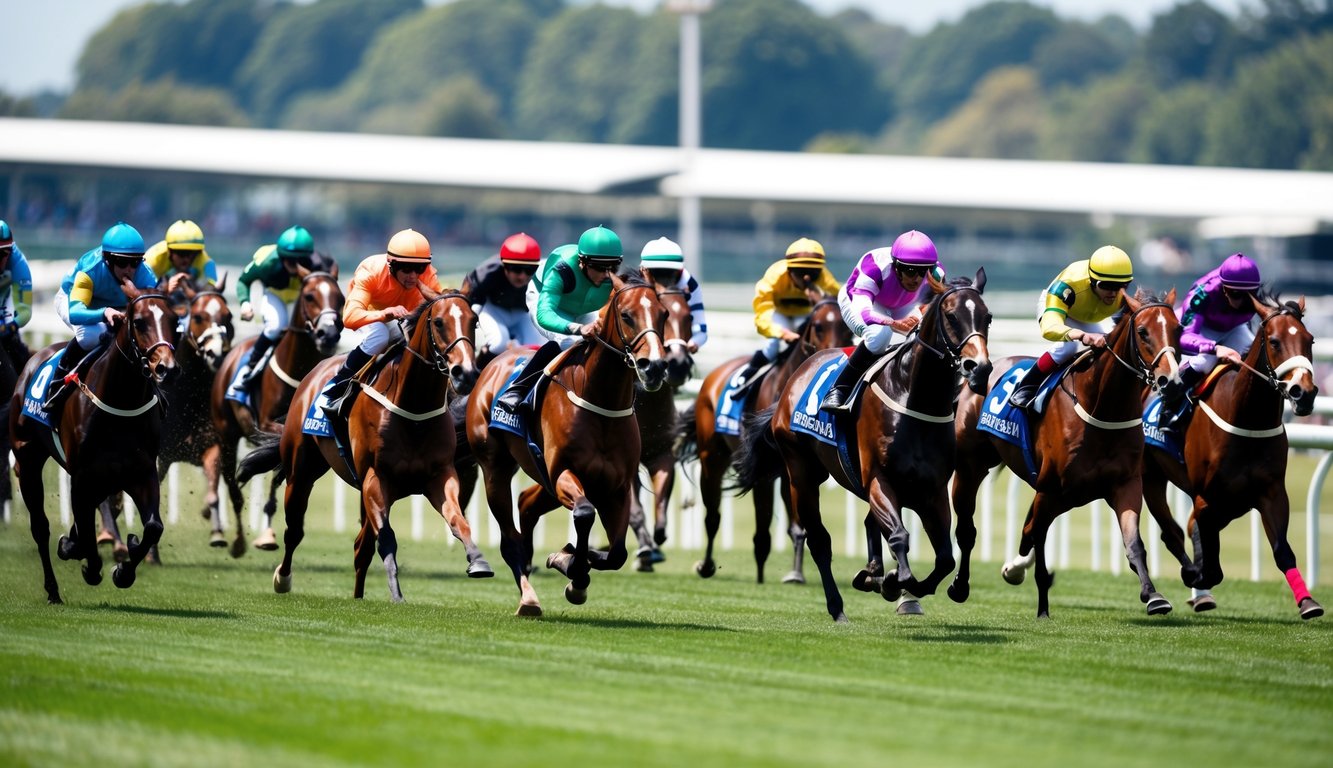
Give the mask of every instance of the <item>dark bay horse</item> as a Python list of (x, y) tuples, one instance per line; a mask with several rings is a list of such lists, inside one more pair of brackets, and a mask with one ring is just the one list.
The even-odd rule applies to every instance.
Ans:
[(407, 342), (397, 357), (390, 357), (371, 382), (356, 382), (361, 390), (348, 415), (349, 458), (343, 458), (333, 438), (304, 434), (303, 424), (312, 404), (341, 364), (342, 356), (323, 361), (305, 378), (292, 399), (280, 441), (264, 435), (261, 446), (241, 460), (240, 482), (281, 466), (280, 476), (288, 483), (283, 507), (286, 522), (284, 558), (273, 574), (275, 592), (290, 592), (294, 554), (304, 535), (304, 521), (313, 484), (331, 469), (345, 482), (361, 490), (360, 531), (355, 541), (355, 598), (363, 598), (366, 574), (377, 547), (387, 574), (390, 597), (395, 603), (403, 600), (398, 578), (396, 536), (388, 518), (393, 502), (414, 494), (424, 494), (465, 547), (469, 577), (492, 577), (493, 572), (472, 539), (471, 529), (459, 504), (459, 478), (455, 468), (455, 425), (448, 408), (452, 395), (470, 392), (477, 379), (474, 342), (477, 317), (463, 293), (449, 292), (428, 298), (404, 321)]
[[(686, 419), (678, 453), (681, 459), (697, 457), (700, 465), (700, 493), (705, 512), (706, 551), (703, 559), (694, 565), (696, 573), (703, 578), (714, 576), (717, 567), (713, 555), (721, 518), (720, 510), (724, 479), (741, 438), (718, 432), (716, 428), (717, 404), (729, 379), (748, 362), (750, 356), (741, 356), (728, 361), (705, 376), (694, 405), (692, 419)], [(817, 351), (848, 346), (852, 343), (852, 333), (843, 320), (836, 299), (827, 298), (818, 302), (799, 329), (800, 339), (781, 354), (773, 370), (755, 385), (758, 390), (746, 396), (745, 413), (761, 411), (772, 405), (781, 389), (804, 361)], [(756, 527), (753, 541), (758, 583), (763, 583), (765, 565), (771, 550), (771, 527), (774, 500), (772, 487), (764, 482), (752, 490)], [(805, 533), (788, 497), (785, 480), (779, 486), (788, 512), (789, 532), (794, 545), (793, 568), (783, 581), (802, 583)]]
[(20, 491), (31, 518), (31, 532), (41, 557), (48, 603), (62, 603), (49, 552), (49, 525), (44, 506), (46, 500), (42, 471), (50, 457), (69, 473), (73, 527), (58, 541), (57, 554), (62, 559), (83, 559), (82, 576), (89, 585), (102, 582), (102, 563), (95, 540), (96, 505), (113, 494), (128, 493), (139, 511), (143, 525), (143, 540), (130, 534), (128, 558), (113, 569), (112, 579), (117, 587), (128, 588), (135, 582), (137, 566), (161, 537), (163, 526), (159, 511), (159, 486), (156, 463), (160, 444), (162, 412), (159, 386), (177, 371), (174, 351), (176, 318), (164, 295), (138, 291), (126, 282), (124, 290), (130, 300), (109, 349), (89, 365), (78, 390), (50, 417), (55, 431), (23, 412), (25, 393), (41, 402), (46, 383), (43, 366), (64, 344), (52, 345), (33, 355), (21, 375), (10, 405), (10, 436), (17, 463)]
[[(557, 503), (571, 510), (577, 540), (547, 558), (546, 565), (570, 578), (564, 594), (573, 605), (586, 602), (590, 570), (618, 570), (628, 558), (626, 546), (630, 501), (642, 449), (634, 406), (636, 386), (650, 392), (662, 387), (666, 376), (666, 352), (661, 336), (667, 315), (653, 287), (634, 275), (616, 276), (610, 300), (601, 313), (602, 328), (595, 342), (583, 342), (569, 348), (553, 363), (551, 380), (532, 417), (531, 435), (544, 454), (540, 468), (523, 439), (507, 431), (490, 428), (492, 402), (507, 381), (521, 350), (507, 350), (484, 368), (466, 407), (466, 435), (483, 477), (489, 509), (503, 533), (501, 550), (521, 593), (517, 616), (541, 616), (541, 606), (524, 568), (532, 558), (532, 532), (541, 515)], [(550, 478), (540, 493), (524, 494), (518, 508), (519, 527), (515, 526), (510, 480), (520, 466), (531, 478)], [(609, 551), (590, 550), (589, 537), (595, 517), (599, 516), (608, 539)]]
[[(947, 285), (927, 276), (933, 294), (915, 334), (873, 375), (853, 415), (837, 418), (838, 429), (846, 433), (856, 458), (854, 477), (843, 465), (838, 449), (792, 427), (795, 414), (817, 415), (820, 399), (803, 397), (810, 383), (834, 375), (842, 350), (821, 351), (811, 356), (786, 383), (772, 407), (750, 417), (737, 459), (738, 485), (745, 492), (785, 474), (792, 503), (807, 534), (812, 559), (820, 571), (828, 612), (835, 621), (846, 621), (843, 602), (832, 571), (831, 539), (820, 512), (820, 485), (830, 476), (869, 503), (872, 552), (879, 549), (880, 535), (888, 539), (897, 567), (881, 580), (884, 598), (895, 601), (902, 590), (918, 598), (932, 593), (954, 567), (949, 527), (951, 515), (947, 488), (954, 461), (954, 401), (962, 376), (974, 390), (985, 392), (991, 368), (987, 346), (991, 315), (981, 295), (985, 285), (985, 271), (979, 269), (974, 282), (962, 277)], [(901, 516), (904, 506), (917, 512), (936, 555), (933, 569), (925, 579), (914, 578), (908, 562), (908, 533)], [(875, 561), (867, 569), (880, 570)]]
[[(1252, 298), (1261, 320), (1256, 338), (1240, 368), (1226, 366), (1199, 396), (1194, 414), (1184, 434), (1184, 465), (1163, 449), (1149, 445), (1144, 456), (1144, 500), (1162, 530), (1163, 540), (1182, 565), (1182, 578), (1187, 586), (1210, 590), (1224, 579), (1219, 556), (1219, 531), (1252, 509), (1257, 509), (1273, 552), (1274, 562), (1287, 579), (1302, 619), (1321, 617), (1324, 608), (1309, 594), (1287, 538), (1290, 504), (1285, 482), (1289, 444), (1283, 422), (1284, 402), (1290, 401), (1297, 416), (1310, 415), (1317, 395), (1312, 359), (1313, 338), (1303, 322), (1305, 298), (1276, 305)], [(1172, 517), (1167, 500), (1168, 481), (1185, 491), (1194, 501), (1187, 527), (1195, 555), (1191, 562), (1185, 552), (1182, 530)], [(1203, 595), (1193, 603), (1195, 610), (1206, 610), (1217, 605), (1212, 595)]]
[[(303, 269), (301, 287), (288, 326), (272, 349), (270, 360), (261, 373), (258, 386), (253, 391), (252, 409), (225, 398), (227, 388), (237, 369), (249, 355), (255, 339), (242, 341), (225, 357), (214, 382), (210, 397), (212, 419), (220, 447), (215, 467), (205, 466), (206, 477), (222, 479), (226, 483), (232, 508), (236, 511), (239, 537), (244, 501), (240, 484), (235, 480), (239, 443), (242, 438), (252, 439), (260, 433), (278, 434), (297, 385), (319, 362), (335, 353), (342, 331), (342, 311), (345, 299), (335, 276), (325, 272), (308, 272)], [(265, 507), (266, 526), (254, 546), (269, 551), (278, 548), (272, 529), (272, 517), (276, 507), (276, 485), (271, 485), (268, 502)], [(209, 498), (217, 498), (216, 480), (208, 488)], [(220, 524), (215, 513), (215, 528)]]
[[(1024, 524), (1018, 557), (1004, 568), (1005, 581), (1017, 585), (1035, 559), (1039, 617), (1049, 617), (1049, 591), (1053, 579), (1044, 558), (1047, 531), (1059, 514), (1097, 499), (1105, 499), (1117, 517), (1128, 561), (1141, 582), (1140, 598), (1150, 615), (1169, 613), (1172, 605), (1156, 591), (1149, 574), (1138, 522), (1143, 501), (1142, 470), (1144, 443), (1141, 425), (1143, 389), (1178, 379), (1180, 324), (1172, 308), (1175, 298), (1174, 289), (1161, 301), (1141, 291), (1135, 298), (1122, 293), (1123, 309), (1113, 329), (1106, 336), (1106, 347), (1075, 359), (1040, 415), (1029, 415), (1036, 471), (1035, 496)], [(958, 403), (956, 426), (956, 469), (952, 495), (957, 521), (956, 535), (960, 550), (960, 566), (950, 596), (966, 597), (969, 588), (971, 551), (977, 538), (974, 517), (977, 490), (991, 467), (1002, 462), (1025, 479), (1027, 472), (1022, 449), (977, 429), (983, 405), (983, 394), (965, 387)], [(992, 388), (1021, 357), (999, 360), (988, 384)]]
[[(213, 522), (210, 544), (215, 547), (227, 547), (218, 512), (217, 473), (220, 448), (209, 405), (210, 393), (219, 367), (231, 347), (234, 334), (233, 318), (224, 295), (226, 276), (214, 287), (181, 283), (178, 291), (186, 303), (174, 307), (186, 319), (185, 334), (180, 338), (176, 361), (181, 374), (162, 384), (162, 395), (166, 406), (161, 449), (158, 458), (159, 483), (173, 463), (183, 462), (202, 467), (205, 471), (206, 495), (202, 515)], [(111, 542), (117, 559), (122, 559), (125, 549), (116, 522), (122, 496), (114, 496), (101, 506), (103, 527), (98, 543)], [(239, 558), (246, 550), (239, 506), (235, 511), (237, 518), (236, 534), (231, 543), (231, 556)]]

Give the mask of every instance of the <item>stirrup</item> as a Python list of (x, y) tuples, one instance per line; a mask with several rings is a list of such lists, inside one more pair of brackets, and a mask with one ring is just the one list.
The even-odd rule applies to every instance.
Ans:
[[(852, 387), (848, 387), (845, 392), (841, 392), (836, 384), (831, 389), (819, 406), (819, 410), (828, 413), (843, 413), (850, 412), (852, 405)], [(837, 398), (834, 397), (835, 392), (841, 396)]]

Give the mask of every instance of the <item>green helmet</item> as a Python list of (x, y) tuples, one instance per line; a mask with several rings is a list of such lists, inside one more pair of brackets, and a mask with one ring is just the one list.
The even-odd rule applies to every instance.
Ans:
[(280, 258), (308, 259), (314, 252), (313, 239), (308, 230), (298, 225), (289, 228), (282, 233), (277, 240), (276, 247)]
[(623, 247), (620, 239), (612, 230), (598, 226), (587, 230), (580, 237), (578, 243), (578, 252), (580, 256), (590, 261), (603, 263), (610, 262), (620, 263), (623, 259)]

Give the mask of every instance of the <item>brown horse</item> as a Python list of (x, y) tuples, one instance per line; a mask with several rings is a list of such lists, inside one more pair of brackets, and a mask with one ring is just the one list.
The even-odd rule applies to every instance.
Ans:
[[(1219, 558), (1219, 531), (1251, 509), (1257, 509), (1273, 552), (1275, 564), (1287, 579), (1303, 620), (1323, 615), (1322, 606), (1310, 596), (1287, 538), (1290, 504), (1285, 482), (1289, 446), (1283, 422), (1284, 402), (1290, 400), (1297, 416), (1310, 415), (1317, 395), (1312, 360), (1313, 338), (1303, 322), (1304, 298), (1279, 305), (1252, 298), (1261, 320), (1256, 338), (1240, 368), (1226, 366), (1198, 397), (1196, 412), (1184, 434), (1184, 465), (1162, 448), (1149, 446), (1144, 456), (1144, 500), (1162, 530), (1162, 539), (1180, 562), (1182, 578), (1187, 586), (1210, 590), (1224, 579)], [(1194, 550), (1193, 562), (1185, 553), (1183, 533), (1173, 518), (1167, 500), (1167, 482), (1181, 488), (1194, 499), (1188, 527)], [(1216, 607), (1214, 597), (1204, 594), (1192, 603), (1196, 611)]]
[[(239, 442), (244, 437), (253, 440), (260, 433), (277, 434), (297, 386), (318, 362), (334, 354), (342, 331), (342, 310), (345, 299), (335, 276), (324, 272), (308, 272), (302, 269), (302, 280), (298, 297), (287, 328), (272, 350), (269, 363), (259, 375), (259, 385), (252, 390), (251, 408), (225, 398), (226, 390), (237, 369), (249, 355), (255, 339), (248, 339), (236, 345), (225, 358), (216, 376), (210, 396), (211, 416), (220, 447), (214, 464), (205, 464), (205, 475), (211, 479), (208, 491), (209, 498), (217, 499), (217, 477), (227, 484), (230, 503), (237, 516), (238, 536), (242, 534), (241, 510), (244, 504), (240, 483), (235, 480)], [(270, 485), (268, 502), (265, 507), (266, 524), (264, 532), (254, 545), (261, 549), (275, 550), (277, 546), (272, 529), (272, 517), (276, 507), (276, 482)], [(215, 528), (220, 524), (214, 514)]]
[(355, 541), (355, 598), (363, 598), (366, 573), (377, 547), (387, 574), (390, 597), (395, 603), (403, 600), (398, 578), (396, 537), (388, 516), (393, 502), (414, 494), (424, 494), (466, 548), (469, 578), (493, 576), (493, 572), (472, 539), (471, 530), (459, 504), (459, 480), (455, 468), (455, 426), (448, 407), (452, 395), (470, 392), (477, 378), (474, 342), (477, 317), (463, 293), (447, 292), (425, 300), (404, 323), (407, 341), (397, 358), (390, 357), (371, 382), (355, 381), (362, 391), (348, 414), (348, 451), (345, 459), (333, 438), (304, 434), (304, 421), (314, 402), (343, 361), (341, 355), (322, 362), (303, 380), (291, 402), (280, 441), (264, 435), (260, 446), (241, 461), (239, 480), (242, 484), (255, 474), (279, 468), (287, 483), (284, 508), (286, 522), (284, 558), (273, 574), (274, 591), (284, 593), (291, 591), (293, 555), (304, 537), (304, 521), (313, 484), (331, 468), (345, 483), (361, 489), (361, 529)]
[[(682, 460), (697, 456), (699, 463), (701, 500), (705, 509), (706, 550), (703, 559), (695, 565), (696, 574), (707, 579), (715, 574), (714, 546), (721, 520), (720, 509), (724, 478), (742, 438), (718, 432), (716, 426), (717, 404), (728, 381), (751, 358), (742, 356), (727, 361), (704, 378), (693, 408), (693, 417), (684, 424), (678, 455)], [(773, 370), (753, 386), (747, 395), (744, 410), (748, 413), (764, 410), (774, 403), (783, 386), (805, 360), (817, 351), (849, 346), (853, 336), (842, 318), (836, 299), (827, 298), (817, 303), (799, 329), (800, 339), (781, 354)], [(773, 515), (773, 489), (765, 482), (752, 490), (756, 527), (753, 541), (758, 583), (763, 583), (765, 564), (771, 550), (770, 527)], [(789, 533), (794, 545), (793, 568), (783, 582), (803, 583), (803, 556), (806, 536), (789, 498), (785, 480), (779, 485), (788, 513)]]
[[(785, 474), (792, 503), (807, 533), (812, 559), (820, 571), (828, 613), (837, 622), (848, 620), (832, 569), (831, 539), (820, 512), (820, 485), (830, 476), (870, 504), (872, 547), (877, 550), (881, 534), (888, 540), (898, 568), (882, 578), (882, 595), (895, 601), (903, 590), (915, 597), (930, 595), (954, 567), (949, 529), (951, 513), (946, 489), (954, 464), (954, 399), (962, 376), (975, 391), (984, 391), (992, 368), (986, 347), (991, 315), (981, 295), (985, 285), (985, 271), (978, 270), (975, 281), (960, 278), (947, 285), (927, 276), (934, 295), (923, 314), (916, 335), (900, 347), (872, 377), (854, 415), (838, 417), (834, 424), (846, 437), (855, 467), (845, 467), (836, 447), (793, 428), (793, 420), (817, 417), (821, 397), (804, 397), (810, 384), (833, 377), (843, 357), (841, 350), (822, 351), (811, 356), (786, 383), (773, 406), (748, 418), (743, 445), (737, 456), (738, 485), (744, 493)], [(904, 506), (917, 512), (935, 553), (934, 569), (923, 579), (914, 578), (908, 562), (908, 533), (901, 516)], [(870, 563), (867, 570), (881, 570), (879, 562)]]
[[(174, 307), (178, 315), (185, 317), (186, 327), (176, 356), (180, 374), (162, 385), (162, 394), (166, 405), (161, 449), (158, 458), (159, 483), (173, 463), (184, 462), (204, 468), (207, 487), (203, 517), (214, 521), (210, 545), (223, 548), (228, 544), (222, 531), (216, 490), (219, 446), (209, 407), (209, 397), (220, 363), (230, 350), (234, 334), (233, 318), (224, 295), (226, 275), (215, 287), (182, 283), (173, 295), (180, 294), (185, 303)], [(115, 495), (101, 506), (103, 530), (98, 543), (111, 543), (117, 561), (122, 560), (127, 552), (115, 520), (121, 510), (121, 496)], [(240, 557), (247, 549), (240, 518), (241, 509), (237, 507), (237, 532), (231, 543), (231, 556)]]
[[(573, 605), (586, 602), (590, 570), (617, 570), (628, 558), (625, 542), (633, 484), (640, 458), (639, 430), (634, 410), (636, 386), (650, 392), (662, 387), (666, 374), (666, 351), (661, 337), (666, 315), (654, 288), (633, 274), (613, 278), (613, 294), (600, 315), (602, 326), (595, 342), (582, 342), (566, 350), (549, 368), (550, 386), (531, 416), (530, 434), (543, 453), (540, 467), (523, 439), (507, 431), (490, 428), (492, 403), (509, 377), (522, 351), (509, 349), (485, 367), (466, 408), (466, 436), (483, 476), (489, 509), (503, 533), (501, 551), (521, 593), (517, 615), (541, 616), (541, 606), (524, 568), (532, 557), (532, 532), (541, 515), (553, 506), (551, 499), (572, 511), (577, 540), (547, 558), (546, 565), (570, 578), (564, 594)], [(532, 478), (550, 478), (539, 493), (523, 494), (518, 511), (519, 527), (515, 526), (510, 481), (519, 466)], [(600, 517), (608, 539), (609, 551), (590, 550), (589, 537), (595, 517)]]
[[(1135, 298), (1122, 293), (1123, 310), (1112, 331), (1106, 335), (1106, 348), (1082, 355), (1070, 364), (1071, 370), (1052, 393), (1042, 415), (1029, 416), (1036, 470), (1035, 495), (1024, 525), (1019, 556), (1002, 571), (1007, 582), (1018, 585), (1035, 558), (1039, 617), (1048, 617), (1052, 577), (1045, 560), (1046, 534), (1057, 516), (1101, 497), (1117, 515), (1128, 562), (1141, 581), (1141, 597), (1150, 615), (1169, 613), (1172, 605), (1156, 591), (1149, 574), (1138, 522), (1143, 501), (1142, 468), (1144, 443), (1141, 424), (1143, 388), (1179, 379), (1177, 360), (1180, 326), (1172, 307), (1176, 296), (1173, 289), (1162, 302), (1141, 291)], [(978, 430), (984, 395), (968, 388), (960, 396), (956, 424), (956, 469), (952, 495), (957, 520), (956, 536), (960, 549), (960, 567), (949, 594), (966, 597), (969, 588), (971, 551), (976, 541), (974, 517), (977, 490), (991, 467), (1003, 461), (1016, 475), (1028, 476), (1022, 448)], [(1021, 357), (1001, 359), (988, 385), (993, 388)]]
[(49, 552), (49, 525), (44, 508), (45, 498), (42, 470), (50, 457), (69, 473), (73, 525), (68, 535), (60, 537), (56, 552), (62, 560), (86, 559), (82, 572), (85, 582), (94, 586), (102, 581), (102, 561), (95, 542), (96, 504), (114, 494), (129, 493), (143, 520), (143, 540), (130, 534), (128, 559), (115, 567), (111, 577), (117, 587), (128, 588), (135, 582), (137, 566), (161, 537), (163, 526), (159, 511), (159, 485), (156, 464), (160, 441), (162, 412), (159, 386), (177, 371), (174, 351), (176, 319), (165, 296), (136, 290), (126, 282), (124, 291), (130, 300), (109, 349), (90, 363), (77, 391), (50, 418), (54, 431), (25, 411), (24, 400), (41, 402), (49, 372), (42, 367), (64, 344), (53, 345), (35, 354), (24, 368), (11, 401), (9, 431), (16, 460), (21, 494), (30, 514), (31, 532), (41, 557), (48, 603), (62, 603)]

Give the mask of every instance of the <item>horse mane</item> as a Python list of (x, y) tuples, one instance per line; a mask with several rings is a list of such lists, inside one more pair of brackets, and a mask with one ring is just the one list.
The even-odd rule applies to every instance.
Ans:
[(651, 283), (642, 277), (641, 273), (636, 270), (625, 270), (616, 276), (623, 283), (622, 288), (641, 287), (654, 287)]

